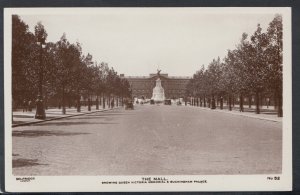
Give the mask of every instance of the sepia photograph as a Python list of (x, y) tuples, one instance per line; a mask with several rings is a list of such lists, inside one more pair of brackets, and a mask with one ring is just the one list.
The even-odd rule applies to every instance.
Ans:
[(291, 190), (292, 183), (291, 74), (291, 9), (278, 8), (5, 8), (5, 24), (5, 101), (6, 187), (12, 191), (137, 191), (186, 191), (285, 190)]

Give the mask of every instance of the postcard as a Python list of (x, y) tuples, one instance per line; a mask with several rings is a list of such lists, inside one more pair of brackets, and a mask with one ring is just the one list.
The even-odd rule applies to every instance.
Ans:
[(176, 7), (93, 8), (4, 8), (5, 154), (5, 189), (9, 192), (82, 192), (141, 191), (292, 191), (292, 112), (291, 7)]

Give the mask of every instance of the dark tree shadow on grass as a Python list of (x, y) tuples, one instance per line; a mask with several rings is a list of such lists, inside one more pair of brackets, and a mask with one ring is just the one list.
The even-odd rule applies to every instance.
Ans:
[(73, 136), (77, 135), (90, 134), (88, 133), (81, 133), (73, 132), (55, 131), (48, 131), (30, 130), (26, 130), (22, 131), (14, 131), (12, 132), (12, 136), (19, 137), (32, 137), (49, 136)]
[[(99, 113), (95, 114), (97, 113), (93, 113), (89, 115), (84, 115), (87, 116), (103, 116), (101, 117), (110, 116), (119, 116), (130, 115), (134, 115), (132, 113), (128, 113), (118, 112), (119, 113), (115, 112), (116, 113), (112, 112), (111, 113), (105, 112), (101, 112), (103, 113)], [(78, 117), (80, 117), (79, 115)]]
[(31, 115), (13, 115), (14, 118), (34, 118), (34, 115), (30, 116)]
[[(75, 118), (80, 120), (91, 119), (100, 119), (98, 120), (104, 119), (105, 120), (111, 118), (109, 119), (114, 119), (112, 117), (104, 116), (95, 116), (93, 115), (89, 116), (83, 115), (85, 116), (78, 116)], [(74, 120), (72, 118), (68, 118), (67, 120)]]
[(24, 121), (13, 121), (12, 124), (20, 124), (24, 123)]
[(117, 124), (119, 123), (105, 122), (101, 122), (85, 121), (69, 121), (63, 120), (65, 121), (56, 121), (43, 123), (33, 124), (29, 126), (64, 126), (75, 125), (79, 125), (96, 124)]
[(14, 159), (12, 162), (12, 166), (13, 168), (24, 167), (36, 166), (41, 165), (47, 165), (49, 164), (44, 164), (38, 163), (38, 159), (25, 159), (19, 158), (21, 159)]

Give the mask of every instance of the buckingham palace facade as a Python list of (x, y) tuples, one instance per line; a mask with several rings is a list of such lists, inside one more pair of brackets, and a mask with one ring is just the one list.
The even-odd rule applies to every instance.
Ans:
[[(151, 74), (148, 76), (127, 76), (121, 73), (120, 77), (122, 78), (126, 78), (130, 84), (132, 91), (132, 96), (137, 98), (141, 98), (150, 99), (152, 96), (153, 88), (155, 87), (156, 79), (158, 79), (158, 75), (156, 74)], [(191, 77), (169, 76), (166, 74), (162, 73), (159, 77), (160, 77), (162, 85), (163, 89), (164, 87), (165, 95), (166, 99), (174, 99), (183, 98), (185, 97), (186, 87)]]

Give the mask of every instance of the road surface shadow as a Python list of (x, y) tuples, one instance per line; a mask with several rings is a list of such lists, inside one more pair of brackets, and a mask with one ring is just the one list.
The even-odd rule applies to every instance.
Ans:
[(49, 136), (72, 136), (77, 135), (90, 134), (88, 133), (79, 133), (73, 132), (55, 131), (48, 131), (30, 130), (26, 130), (22, 131), (14, 131), (12, 132), (12, 136), (19, 137), (32, 137)]
[(47, 165), (49, 164), (44, 164), (38, 163), (38, 159), (25, 159), (19, 158), (21, 159), (14, 159), (12, 162), (12, 166), (13, 168), (24, 167), (34, 166), (41, 165)]
[[(109, 117), (107, 116), (96, 116), (93, 115), (89, 116), (77, 116), (76, 119), (81, 119), (79, 120), (84, 119), (106, 119)], [(74, 120), (72, 118), (68, 118), (67, 120)]]
[(163, 150), (167, 150), (168, 148), (169, 147), (158, 145), (157, 145), (153, 147), (154, 149)]
[(123, 115), (134, 115), (131, 113), (126, 113), (122, 112), (118, 113), (111, 113), (105, 112), (107, 113), (98, 114), (94, 114), (91, 116), (113, 116), (116, 115), (114, 116)]
[[(263, 114), (273, 115), (277, 115), (277, 111), (276, 110), (266, 109), (260, 109), (260, 113)], [(244, 112), (246, 112), (255, 113), (256, 111), (256, 109), (254, 108), (244, 108)], [(239, 108), (235, 107), (236, 108), (232, 108), (232, 110), (237, 111), (239, 111)], [(224, 106), (223, 109), (224, 110), (228, 110), (228, 107)], [(220, 109), (219, 106), (218, 109)]]
[(13, 121), (12, 124), (19, 124), (26, 123), (24, 121)]
[(118, 124), (120, 123), (110, 122), (101, 122), (97, 123), (94, 124)]
[(13, 115), (13, 117), (18, 118), (34, 118), (33, 114), (32, 116), (26, 115)]
[(29, 125), (32, 126), (61, 126), (78, 125), (95, 124), (118, 124), (116, 123), (100, 122), (84, 121), (78, 121), (74, 122), (68, 121), (60, 122), (57, 121), (53, 122), (45, 123), (33, 124)]

